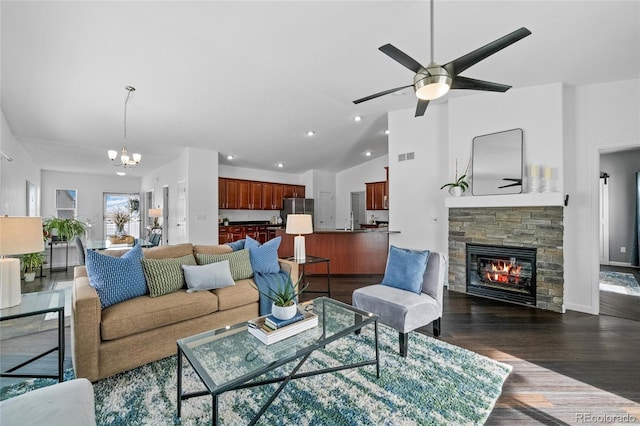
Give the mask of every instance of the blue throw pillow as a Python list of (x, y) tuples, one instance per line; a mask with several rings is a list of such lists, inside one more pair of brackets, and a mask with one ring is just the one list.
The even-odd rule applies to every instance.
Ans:
[(228, 243), (225, 244), (231, 247), (233, 251), (236, 251), (241, 250), (245, 248), (245, 239), (242, 239), (234, 242)]
[(102, 309), (126, 300), (145, 295), (148, 291), (141, 261), (143, 257), (141, 246), (137, 245), (120, 257), (115, 257), (101, 254), (93, 250), (88, 250), (86, 256), (86, 267), (90, 285), (95, 288), (100, 300)]
[(247, 236), (245, 243), (245, 248), (249, 250), (251, 266), (254, 272), (267, 273), (277, 273), (281, 270), (278, 261), (278, 255), (277, 251), (281, 242), (281, 237), (277, 237), (270, 240), (261, 245), (255, 240)]
[(384, 277), (381, 284), (409, 291), (420, 294), (423, 282), (423, 277), (429, 257), (429, 250), (419, 251), (400, 248), (391, 245)]

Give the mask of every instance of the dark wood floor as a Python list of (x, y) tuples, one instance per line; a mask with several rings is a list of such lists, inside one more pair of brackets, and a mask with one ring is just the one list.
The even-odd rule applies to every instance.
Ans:
[[(635, 296), (615, 293), (604, 291), (600, 291), (600, 314), (609, 315), (640, 321), (640, 296)], [(601, 265), (599, 269), (604, 270), (622, 272), (631, 274), (635, 276), (636, 280), (640, 283), (640, 268), (636, 268), (616, 266)]]
[[(617, 423), (624, 423), (625, 414), (640, 419), (640, 370), (639, 366), (640, 340), (640, 322), (607, 315), (597, 316), (572, 312), (561, 314), (474, 297), (459, 293), (446, 291), (441, 339), (513, 366), (513, 370), (506, 382), (501, 396), (487, 423), (508, 425), (519, 424), (573, 424), (586, 422), (587, 416), (619, 416)], [(50, 346), (56, 338), (54, 330), (1, 340), (1, 365), (4, 370), (12, 363)], [(332, 297), (350, 303), (352, 291), (361, 286), (379, 282), (380, 276), (360, 277), (332, 277)], [(72, 273), (56, 273), (51, 277), (43, 279), (29, 287), (29, 292), (52, 288), (53, 283), (71, 279)], [(39, 362), (43, 369), (55, 370), (55, 354)], [(319, 277), (311, 277), (313, 289), (318, 289), (327, 283)], [(70, 336), (67, 328), (66, 366), (71, 366), (69, 348)], [(1, 378), (0, 385), (9, 384), (13, 379)], [(431, 327), (425, 327), (421, 332), (431, 336)]]

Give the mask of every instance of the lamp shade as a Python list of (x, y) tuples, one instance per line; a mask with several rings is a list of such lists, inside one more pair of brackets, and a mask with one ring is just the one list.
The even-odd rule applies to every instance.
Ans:
[(148, 210), (148, 217), (157, 218), (162, 217), (162, 209), (160, 208), (152, 208)]
[(0, 216), (0, 255), (5, 256), (40, 252), (44, 250), (44, 245), (42, 223), (41, 217), (18, 217)]
[(285, 233), (289, 234), (293, 234), (297, 235), (304, 234), (309, 234), (313, 233), (312, 216), (307, 214), (288, 214), (287, 217), (287, 221)]

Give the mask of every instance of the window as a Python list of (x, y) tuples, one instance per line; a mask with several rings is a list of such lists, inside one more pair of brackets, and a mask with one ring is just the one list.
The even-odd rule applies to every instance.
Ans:
[(55, 202), (56, 216), (59, 218), (75, 218), (77, 215), (77, 190), (71, 189), (57, 189), (55, 195)]
[(104, 193), (104, 234), (106, 237), (116, 235), (118, 229), (112, 219), (114, 213), (119, 211), (128, 213), (130, 216), (130, 220), (124, 227), (125, 234), (133, 236), (135, 238), (140, 238), (140, 199), (139, 194), (115, 193)]

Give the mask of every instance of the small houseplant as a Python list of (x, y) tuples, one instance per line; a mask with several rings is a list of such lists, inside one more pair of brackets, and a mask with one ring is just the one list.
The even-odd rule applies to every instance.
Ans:
[(74, 237), (78, 237), (83, 235), (85, 231), (85, 224), (74, 218), (64, 218), (50, 217), (43, 220), (43, 228), (46, 234), (47, 235), (51, 236), (52, 240), (56, 239), (64, 241), (71, 241)]
[(45, 262), (44, 255), (40, 252), (36, 253), (31, 253), (25, 254), (21, 256), (22, 266), (23, 264), (24, 278), (25, 282), (31, 282), (35, 280), (36, 269), (40, 268)]
[(467, 181), (466, 182), (468, 170), (470, 166), (471, 161), (470, 160), (462, 175), (458, 176), (458, 162), (456, 158), (455, 177), (453, 182), (447, 183), (441, 186), (440, 189), (445, 189), (443, 188), (449, 187), (449, 193), (454, 196), (459, 196), (468, 189), (469, 185)]
[(296, 301), (297, 297), (303, 293), (309, 285), (307, 282), (301, 289), (300, 284), (303, 275), (300, 276), (294, 285), (290, 276), (283, 282), (279, 278), (277, 287), (275, 290), (270, 288), (266, 293), (262, 291), (250, 281), (250, 283), (260, 294), (266, 297), (273, 302), (272, 307), (272, 315), (278, 319), (284, 320), (289, 319), (294, 317), (297, 311), (297, 305)]

